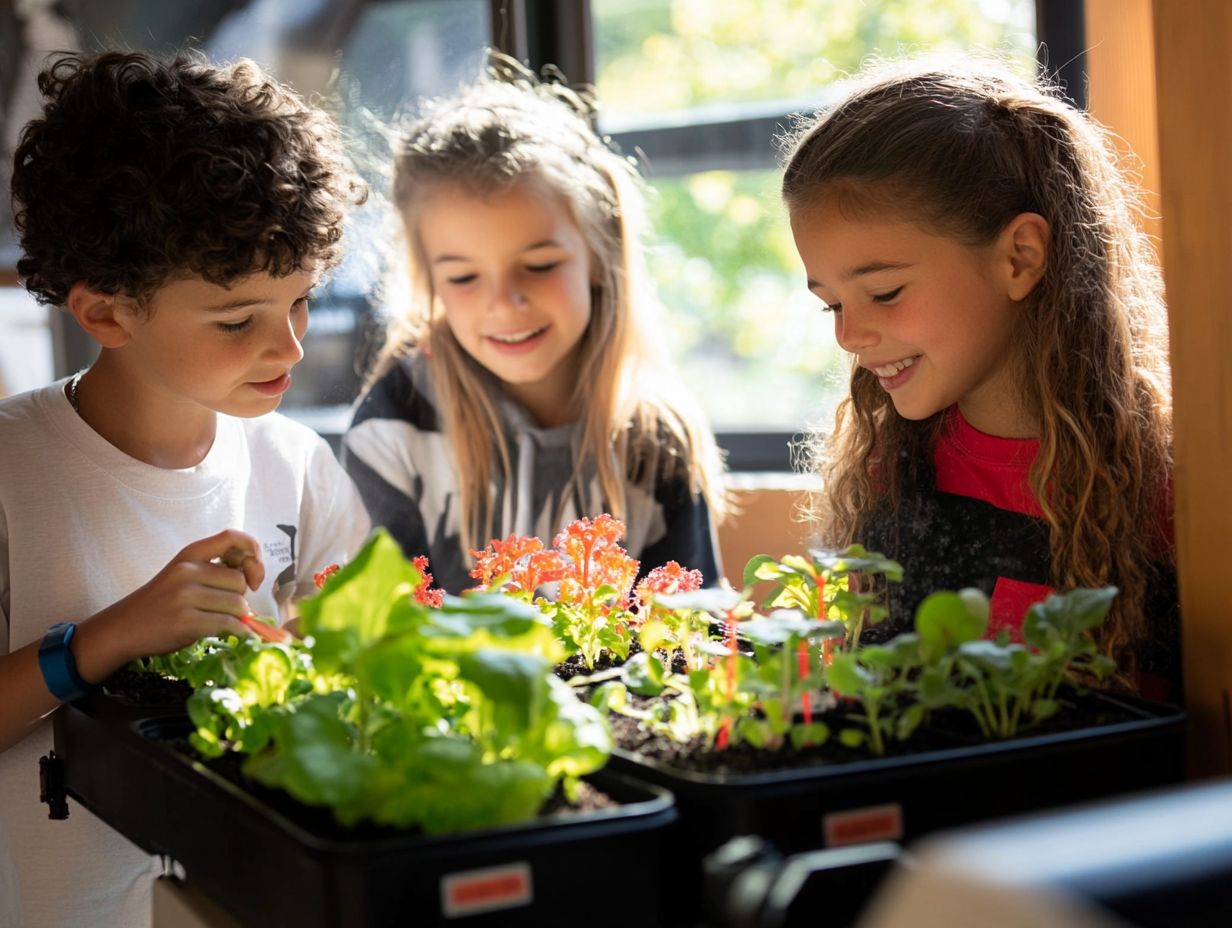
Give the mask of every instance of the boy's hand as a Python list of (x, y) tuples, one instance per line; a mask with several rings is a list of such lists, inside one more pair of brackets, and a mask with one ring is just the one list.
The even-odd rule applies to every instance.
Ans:
[(78, 637), (92, 640), (76, 646), (79, 669), (85, 679), (96, 682), (117, 668), (137, 658), (168, 653), (211, 635), (232, 634), (240, 637), (251, 633), (239, 618), (250, 612), (244, 596), (249, 589), (258, 589), (265, 575), (259, 545), (253, 536), (234, 530), (227, 530), (185, 546), (151, 581), (81, 625)]

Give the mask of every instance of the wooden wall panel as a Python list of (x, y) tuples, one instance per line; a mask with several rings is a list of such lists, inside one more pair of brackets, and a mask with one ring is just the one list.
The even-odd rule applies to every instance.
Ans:
[(1096, 119), (1113, 130), (1126, 168), (1137, 174), (1144, 191), (1144, 214), (1142, 226), (1159, 248), (1160, 224), (1160, 187), (1152, 11), (1152, 0), (1085, 0), (1085, 24), (1087, 39), (1088, 109)]
[(1177, 543), (1182, 606), (1187, 707), (1192, 717), (1190, 764), (1193, 776), (1232, 774), (1232, 720), (1228, 707), (1232, 684), (1232, 601), (1228, 552), (1232, 528), (1232, 104), (1232, 4), (1224, 0), (1154, 0), (1153, 11), (1161, 177), (1164, 269), (1169, 301), (1176, 430)]
[(755, 555), (766, 554), (779, 558), (788, 554), (805, 554), (810, 542), (810, 528), (801, 518), (800, 508), (807, 494), (799, 478), (784, 475), (776, 479), (782, 485), (776, 486), (769, 480), (761, 481), (761, 485), (742, 485), (741, 475), (732, 475), (734, 512), (718, 529), (719, 544), (725, 575), (735, 589), (741, 588), (744, 565)]

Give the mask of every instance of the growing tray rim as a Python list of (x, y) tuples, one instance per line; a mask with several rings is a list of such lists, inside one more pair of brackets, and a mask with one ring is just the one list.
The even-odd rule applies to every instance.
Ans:
[[(433, 835), (407, 830), (345, 839), (321, 835), (309, 829), (202, 762), (151, 736), (147, 730), (157, 725), (186, 723), (187, 714), (162, 711), (156, 715), (143, 715), (127, 706), (121, 713), (111, 713), (103, 702), (82, 700), (64, 706), (60, 711), (75, 712), (88, 719), (90, 724), (111, 726), (115, 734), (169, 776), (195, 789), (206, 788), (222, 793), (282, 831), (311, 854), (340, 857), (439, 849), (443, 851), (482, 842), (485, 853), (563, 838), (580, 841), (592, 834), (614, 835), (670, 824), (678, 817), (673, 794), (662, 785), (641, 779), (628, 770), (608, 766), (581, 778), (610, 794), (610, 784), (622, 795), (641, 794), (640, 798), (625, 801), (615, 794), (616, 807), (575, 812), (564, 810), (528, 821)], [(102, 821), (108, 820), (68, 783), (65, 792)], [(184, 782), (194, 776), (196, 783)], [(319, 810), (305, 803), (305, 808)]]

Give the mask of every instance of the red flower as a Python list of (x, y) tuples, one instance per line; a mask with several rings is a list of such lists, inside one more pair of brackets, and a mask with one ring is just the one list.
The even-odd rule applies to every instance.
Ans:
[(319, 590), (323, 587), (328, 578), (340, 570), (340, 566), (335, 563), (326, 567), (321, 571), (314, 573), (314, 586)]
[(420, 573), (422, 578), (420, 582), (415, 588), (412, 594), (415, 600), (424, 605), (431, 607), (440, 607), (443, 603), (444, 589), (434, 589), (430, 588), (434, 576), (429, 571), (429, 562), (426, 556), (412, 557), (412, 563)]
[(563, 565), (558, 551), (544, 550), (542, 543), (538, 538), (512, 535), (503, 540), (493, 539), (483, 551), (470, 551), (476, 562), (475, 568), (470, 572), (470, 576), (479, 581), (479, 589), (488, 589), (496, 578), (509, 577), (501, 589), (533, 593), (542, 584), (559, 580)]

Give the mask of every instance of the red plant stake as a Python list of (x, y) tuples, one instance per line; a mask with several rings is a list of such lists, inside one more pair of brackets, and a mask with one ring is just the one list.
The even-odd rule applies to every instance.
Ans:
[[(726, 668), (725, 679), (727, 687), (727, 697), (729, 701), (734, 699), (736, 686), (736, 662), (738, 658), (737, 647), (736, 622), (733, 609), (728, 611), (724, 621), (728, 653), (726, 657)], [(728, 746), (730, 734), (731, 720), (729, 716), (721, 722), (720, 729), (716, 738), (716, 750), (722, 751)]]
[[(798, 644), (798, 669), (802, 682), (807, 678), (809, 671), (809, 663), (808, 644), (807, 639)], [(812, 724), (811, 693), (805, 690), (801, 693), (801, 701), (804, 720), (806, 724)]]
[(286, 644), (294, 640), (294, 636), (284, 628), (273, 626), (259, 620), (250, 613), (239, 617), (239, 621), (261, 638), (266, 641), (274, 643)]

